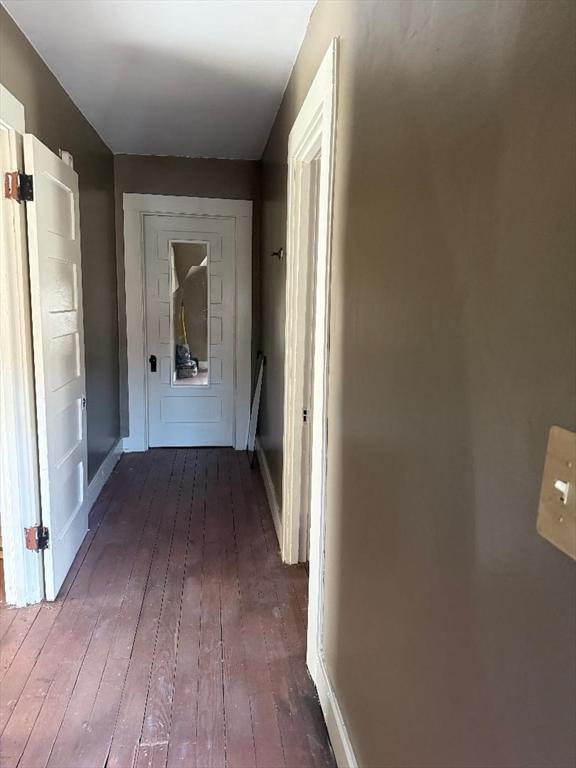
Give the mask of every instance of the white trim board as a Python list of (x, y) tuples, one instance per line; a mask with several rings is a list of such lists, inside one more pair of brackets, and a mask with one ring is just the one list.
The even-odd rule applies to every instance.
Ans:
[(125, 452), (146, 451), (148, 447), (146, 350), (144, 288), (145, 271), (144, 264), (143, 223), (145, 215), (204, 216), (234, 218), (236, 222), (236, 275), (235, 408), (235, 448), (242, 449), (246, 447), (250, 407), (251, 373), (252, 293), (252, 201), (125, 193), (123, 197), (126, 318), (129, 406), (129, 434), (123, 441)]
[[(328, 678), (323, 654), (326, 480), (328, 389), (328, 364), (333, 201), (336, 136), (338, 57), (338, 41), (335, 37), (329, 46), (290, 132), (288, 143), (288, 170), (286, 262), (287, 266), (284, 386), (284, 422), (282, 520), (281, 552), (284, 563), (295, 563), (299, 560), (302, 488), (307, 488), (309, 493), (309, 593), (307, 647), (307, 665), (316, 687), (339, 768), (356, 768), (357, 764), (337, 698)], [(312, 405), (306, 428), (311, 436), (309, 485), (303, 483), (303, 457), (304, 441), (302, 413)], [(304, 376), (294, 376), (293, 372), (304, 370), (311, 364), (313, 374), (311, 403), (306, 399)], [(309, 300), (311, 285), (314, 298), (313, 309)], [(311, 323), (306, 311), (314, 309)]]
[[(23, 529), (40, 523), (40, 509), (33, 359), (31, 339), (31, 326), (25, 206), (3, 197), (0, 230), (0, 305), (2, 309), (0, 316), (0, 445), (0, 514), (3, 538), (3, 567), (7, 603), (22, 606), (40, 601), (44, 595), (42, 556), (25, 548)], [(24, 169), (22, 135), (25, 131), (25, 114), (23, 105), (0, 83), (0, 131), (2, 138), (2, 173)]]
[(317, 677), (315, 681), (320, 703), (336, 760), (338, 768), (358, 768), (359, 764), (355, 755), (344, 719), (340, 709), (336, 695), (330, 682), (324, 661), (320, 659), (317, 668)]
[(282, 536), (282, 524), (280, 507), (277, 498), (276, 492), (265, 453), (259, 439), (256, 437), (255, 447), (261, 473), (271, 514), (279, 544), (281, 546)]
[[(304, 377), (292, 375), (294, 371), (305, 370), (308, 364), (306, 334), (313, 333), (313, 379), (312, 408), (306, 427), (311, 433), (309, 503), (310, 516), (309, 535), (309, 592), (307, 660), (312, 677), (316, 683), (316, 668), (322, 652), (325, 518), (325, 484), (327, 444), (328, 352), (332, 211), (336, 118), (336, 90), (338, 41), (334, 38), (326, 53), (289, 135), (288, 146), (288, 184), (286, 310), (284, 384), (284, 424), (282, 506), (282, 558), (285, 563), (298, 563), (302, 484), (303, 408), (310, 405), (304, 402)], [(306, 308), (309, 285), (314, 283), (315, 304), (312, 328), (307, 327)], [(311, 172), (319, 167), (318, 188), (314, 198), (311, 183)]]
[(120, 438), (108, 453), (94, 476), (87, 487), (86, 497), (84, 502), (87, 506), (88, 512), (90, 512), (111, 475), (123, 452), (123, 442)]

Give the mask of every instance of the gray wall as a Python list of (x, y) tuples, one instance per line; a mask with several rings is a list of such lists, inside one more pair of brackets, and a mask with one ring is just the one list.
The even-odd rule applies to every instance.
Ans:
[(118, 327), (114, 214), (114, 171), (112, 154), (80, 112), (4, 9), (0, 6), (0, 80), (25, 107), (26, 130), (34, 134), (55, 153), (60, 147), (72, 153), (80, 187), (80, 217), (84, 306), (87, 405), (88, 473), (90, 480), (119, 436), (118, 377)]
[(122, 434), (128, 435), (128, 407), (126, 329), (124, 274), (123, 207), (122, 199), (123, 193), (135, 193), (191, 196), (213, 198), (250, 200), (254, 202), (253, 217), (253, 326), (255, 330), (253, 337), (253, 359), (257, 343), (260, 313), (260, 279), (259, 275), (260, 251), (259, 239), (260, 229), (260, 163), (253, 161), (208, 159), (157, 156), (116, 155), (114, 159), (116, 208), (116, 242), (118, 269), (118, 292), (120, 343), (120, 402)]
[[(562, 2), (319, 2), (314, 13), (265, 153), (263, 166), (262, 254), (285, 244), (287, 135), (332, 35), (341, 35), (330, 356), (325, 649), (327, 666), (362, 766), (384, 768), (520, 768), (572, 768), (576, 759), (575, 564), (535, 534), (538, 495), (548, 430), (553, 424), (575, 429), (575, 339), (574, 38), (576, 5)], [(281, 486), (285, 265), (265, 257), (262, 261), (262, 347), (268, 357), (260, 432), (279, 495)]]

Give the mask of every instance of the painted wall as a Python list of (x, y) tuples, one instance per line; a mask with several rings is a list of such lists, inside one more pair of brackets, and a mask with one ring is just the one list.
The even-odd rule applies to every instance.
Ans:
[[(553, 423), (575, 430), (575, 114), (574, 4), (554, 2), (327, 2), (319, 0), (266, 149), (263, 166), (262, 254), (285, 244), (287, 136), (331, 37), (341, 36), (331, 324), (325, 643), (327, 667), (362, 767), (570, 768), (576, 761), (575, 564), (535, 534), (538, 495), (548, 430)], [(262, 259), (262, 349), (268, 355), (260, 436), (281, 497), (285, 268), (281, 261)]]
[(91, 479), (119, 436), (118, 377), (118, 326), (114, 213), (113, 155), (69, 97), (4, 9), (0, 6), (0, 80), (25, 107), (26, 130), (34, 134), (55, 153), (60, 147), (72, 153), (80, 187), (80, 218), (83, 280), (87, 403), (88, 474)]
[(260, 311), (260, 281), (259, 274), (260, 252), (259, 238), (260, 232), (260, 163), (253, 161), (155, 156), (116, 155), (114, 159), (116, 208), (116, 246), (118, 257), (118, 293), (120, 344), (120, 405), (122, 435), (128, 435), (128, 407), (126, 329), (124, 271), (123, 214), (122, 197), (124, 193), (158, 194), (213, 198), (250, 200), (254, 202), (253, 215), (253, 326), (256, 330), (253, 337), (253, 361), (257, 345)]

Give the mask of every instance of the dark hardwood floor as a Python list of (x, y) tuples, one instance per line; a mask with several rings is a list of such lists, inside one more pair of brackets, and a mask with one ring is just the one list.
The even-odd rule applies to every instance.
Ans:
[(56, 602), (19, 609), (0, 608), (0, 766), (27, 768), (209, 768), (335, 766), (315, 692), (305, 667), (307, 575), (303, 567), (283, 567), (258, 471), (249, 468), (245, 455), (229, 449), (156, 449), (123, 457), (93, 510), (91, 529)]

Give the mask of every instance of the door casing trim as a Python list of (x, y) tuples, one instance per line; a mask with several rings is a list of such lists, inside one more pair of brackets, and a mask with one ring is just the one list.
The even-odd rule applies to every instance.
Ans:
[(205, 216), (234, 218), (236, 222), (236, 259), (235, 312), (236, 322), (235, 345), (235, 381), (234, 394), (235, 432), (234, 447), (239, 450), (245, 448), (249, 417), (251, 376), (252, 291), (252, 201), (129, 193), (123, 193), (124, 226), (124, 246), (126, 317), (128, 388), (128, 436), (124, 437), (123, 448), (125, 452), (146, 451), (148, 446), (145, 305), (144, 228), (144, 215)]
[[(290, 132), (288, 143), (288, 194), (286, 266), (287, 264), (284, 387), (284, 420), (281, 551), (284, 563), (297, 563), (299, 558), (299, 530), (301, 522), (302, 440), (304, 397), (303, 376), (299, 374), (306, 365), (306, 333), (314, 334), (312, 409), (309, 413), (307, 428), (311, 430), (310, 471), (310, 536), (307, 653), (307, 665), (319, 692), (331, 689), (325, 670), (323, 639), (324, 631), (324, 591), (328, 425), (328, 387), (331, 263), (337, 104), (338, 39), (334, 38), (331, 42)], [(312, 279), (315, 283), (315, 305), (312, 329), (306, 327), (305, 313), (307, 286)], [(310, 182), (311, 167), (314, 163), (319, 163), (318, 192), (314, 200)], [(324, 695), (320, 703), (329, 724), (327, 699)], [(331, 738), (340, 738), (339, 729), (332, 729)]]
[[(15, 201), (2, 199), (3, 212), (10, 221), (3, 219), (2, 239), (0, 304), (3, 310), (0, 319), (0, 354), (2, 361), (0, 388), (0, 417), (3, 427), (0, 431), (0, 514), (3, 544), (3, 561), (0, 566), (4, 569), (6, 602), (17, 607), (40, 601), (44, 595), (44, 586), (42, 556), (25, 548), (24, 528), (40, 524), (40, 506), (33, 361), (25, 209)], [(25, 107), (0, 83), (0, 130), (7, 136), (8, 158), (3, 158), (10, 166), (1, 171), (23, 171), (23, 136), (25, 132)]]

